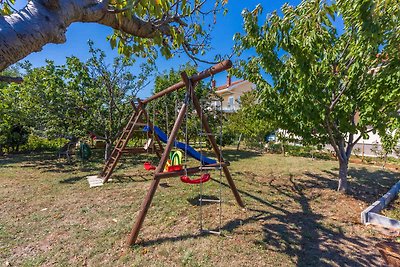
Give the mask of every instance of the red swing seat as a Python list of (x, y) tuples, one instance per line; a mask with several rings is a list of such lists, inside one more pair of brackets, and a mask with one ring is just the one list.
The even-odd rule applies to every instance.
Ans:
[(149, 171), (151, 170), (155, 170), (156, 168), (157, 167), (153, 165), (149, 162), (145, 162), (144, 164), (144, 168)]
[(179, 171), (183, 169), (183, 166), (181, 165), (171, 165), (173, 166), (168, 166), (167, 171), (168, 172)]
[(197, 184), (204, 183), (210, 180), (211, 177), (210, 174), (206, 173), (204, 174), (202, 174), (200, 178), (191, 180), (188, 176), (185, 175), (180, 177), (180, 180), (185, 183), (192, 184)]

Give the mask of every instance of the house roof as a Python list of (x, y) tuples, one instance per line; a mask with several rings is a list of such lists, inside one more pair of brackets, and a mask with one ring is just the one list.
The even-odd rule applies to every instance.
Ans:
[(248, 83), (252, 83), (246, 80), (237, 80), (239, 81), (232, 82), (230, 86), (228, 86), (228, 84), (223, 85), (218, 87), (216, 87), (215, 93), (219, 95), (228, 94), (233, 94), (232, 91), (236, 88), (243, 84)]
[(230, 86), (227, 84), (225, 84), (221, 86), (216, 87), (215, 91), (216, 90), (217, 91), (221, 90), (226, 89), (233, 86), (243, 82), (245, 82), (245, 80), (240, 80), (232, 82)]

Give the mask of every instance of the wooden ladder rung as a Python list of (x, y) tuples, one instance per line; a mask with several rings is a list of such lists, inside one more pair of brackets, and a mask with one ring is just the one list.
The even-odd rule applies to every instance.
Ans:
[(217, 203), (221, 203), (223, 202), (219, 199), (199, 199), (199, 201), (204, 202), (210, 202)]
[(113, 164), (116, 162), (114, 160), (114, 162), (107, 164), (108, 165), (104, 168), (107, 169), (111, 169)]
[(112, 153), (105, 166), (102, 173), (104, 177), (103, 181), (106, 182), (110, 177), (113, 171), (116, 166), (119, 159), (119, 158), (124, 151), (124, 150), (135, 127), (143, 126), (148, 125), (143, 123), (140, 119), (140, 117), (143, 113), (143, 111), (141, 111), (137, 110), (134, 105), (134, 107), (136, 111), (130, 118), (127, 124), (123, 130)]
[(202, 229), (201, 232), (211, 234), (221, 235), (222, 234), (221, 231), (216, 231), (212, 230)]
[(200, 170), (218, 170), (222, 169), (222, 166), (202, 166), (201, 165)]

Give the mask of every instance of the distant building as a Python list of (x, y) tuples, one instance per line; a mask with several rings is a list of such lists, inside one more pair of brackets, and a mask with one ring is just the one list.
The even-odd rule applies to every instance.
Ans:
[[(255, 84), (245, 80), (240, 80), (232, 82), (231, 77), (227, 76), (226, 84), (217, 87), (214, 80), (212, 85), (215, 89), (215, 93), (222, 98), (222, 110), (225, 112), (232, 113), (237, 111), (240, 107), (240, 99), (243, 94), (250, 91), (255, 89)], [(215, 102), (216, 107), (221, 103)]]
[[(377, 132), (369, 132), (368, 134), (368, 138), (364, 139), (365, 138), (362, 138), (357, 142), (353, 148), (353, 154), (369, 156), (374, 157), (378, 156), (378, 154), (382, 152), (382, 145), (381, 138)], [(355, 117), (355, 123), (357, 124), (360, 119), (360, 115), (359, 112), (356, 112)], [(387, 156), (389, 156), (398, 158), (397, 152), (393, 151), (392, 153)], [(395, 150), (400, 150), (400, 141), (396, 146)], [(355, 139), (359, 138), (360, 136), (361, 135), (357, 134), (354, 136), (354, 140)], [(367, 126), (367, 130), (369, 131), (373, 128)]]

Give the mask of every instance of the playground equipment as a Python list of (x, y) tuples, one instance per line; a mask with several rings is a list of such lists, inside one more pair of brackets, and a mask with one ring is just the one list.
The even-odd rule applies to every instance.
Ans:
[(79, 158), (83, 160), (84, 161), (89, 160), (89, 159), (91, 156), (91, 150), (88, 144), (84, 142), (81, 142), (79, 146), (79, 149), (78, 154)]
[[(133, 105), (134, 111), (115, 146), (113, 151), (108, 161), (99, 176), (92, 177), (88, 177), (89, 184), (92, 186), (98, 186), (108, 181), (119, 159), (126, 151), (127, 144), (135, 128), (142, 128), (149, 136), (148, 142), (144, 148), (134, 148), (132, 152), (139, 153), (147, 153), (151, 151), (156, 153), (159, 158), (159, 162), (157, 166), (153, 166), (150, 162), (143, 164), (146, 170), (154, 170), (153, 177), (154, 177), (146, 196), (141, 206), (139, 214), (127, 241), (128, 246), (134, 244), (138, 236), (139, 232), (161, 179), (179, 176), (182, 182), (193, 184), (201, 184), (211, 179), (210, 174), (204, 173), (197, 179), (190, 179), (189, 175), (201, 172), (205, 170), (219, 170), (222, 178), (222, 172), (224, 173), (232, 192), (239, 206), (244, 207), (243, 203), (232, 178), (228, 168), (229, 162), (224, 161), (220, 148), (217, 143), (209, 125), (207, 117), (203, 112), (200, 102), (196, 95), (194, 90), (196, 83), (215, 74), (230, 68), (233, 64), (228, 60), (220, 63), (207, 70), (194, 75), (189, 78), (185, 72), (181, 73), (182, 81), (144, 100), (138, 100)], [(180, 89), (186, 87), (186, 93), (185, 98), (176, 117), (174, 125), (168, 136), (160, 129), (154, 125), (150, 118), (146, 109), (146, 105), (157, 99)], [(190, 103), (192, 104), (201, 122), (202, 135), (207, 136), (217, 160), (208, 158), (187, 144), (187, 141), (184, 143), (176, 141), (178, 132), (181, 127), (186, 115), (186, 124), (187, 122), (187, 114)], [(185, 164), (182, 168), (164, 172), (166, 166), (169, 159), (173, 162), (173, 158), (169, 158), (173, 146), (185, 152)], [(186, 161), (187, 156), (191, 156), (200, 162), (200, 166), (187, 168)], [(162, 145), (162, 142), (166, 144), (164, 149)], [(187, 131), (187, 124), (185, 128)]]
[(68, 162), (68, 163), (72, 163), (71, 162), (72, 155), (74, 155), (74, 151), (79, 140), (75, 138), (72, 139), (72, 140), (67, 143), (60, 149), (58, 153), (58, 157), (60, 158), (63, 156), (65, 156)]

